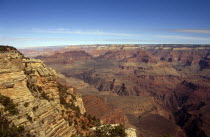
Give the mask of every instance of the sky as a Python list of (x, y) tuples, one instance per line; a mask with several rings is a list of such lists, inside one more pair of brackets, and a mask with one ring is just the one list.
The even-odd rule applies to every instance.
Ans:
[(101, 44), (210, 44), (210, 0), (0, 0), (0, 45), (10, 45), (18, 48), (27, 47), (51, 46), (66, 45)]

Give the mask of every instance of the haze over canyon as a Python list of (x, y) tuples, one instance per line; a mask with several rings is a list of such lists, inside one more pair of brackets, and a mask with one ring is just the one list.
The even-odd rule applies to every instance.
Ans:
[(166, 135), (181, 137), (209, 136), (209, 112), (209, 107), (210, 87), (209, 83), (210, 77), (210, 45), (153, 44), (153, 45), (134, 44), (126, 45), (82, 45), (58, 47), (50, 47), (36, 50), (32, 48), (24, 49), (19, 50), (24, 54), (43, 61), (46, 65), (55, 69), (58, 74), (58, 78), (59, 82), (67, 86), (72, 87), (77, 92), (81, 93), (84, 105), (87, 113), (100, 118), (103, 123), (110, 124), (117, 124), (122, 123), (127, 127), (135, 128), (138, 136), (152, 137)]

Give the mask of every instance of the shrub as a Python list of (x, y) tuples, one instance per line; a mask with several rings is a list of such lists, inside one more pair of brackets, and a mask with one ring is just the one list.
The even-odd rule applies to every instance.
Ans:
[(24, 72), (26, 76), (27, 75), (34, 74), (35, 72), (35, 71), (31, 69), (30, 70), (26, 70), (25, 68)]
[(4, 109), (5, 111), (9, 111), (10, 114), (15, 115), (19, 114), (19, 112), (17, 108), (16, 109), (17, 104), (15, 104), (14, 105), (13, 100), (6, 96), (0, 95), (0, 102), (5, 108)]
[(41, 97), (46, 100), (49, 100), (47, 101), (53, 100), (53, 98), (49, 98), (45, 92), (43, 90), (41, 86), (35, 84), (28, 81), (27, 82), (27, 86), (29, 90), (30, 90), (33, 95), (37, 94), (36, 97), (38, 95), (37, 92), (40, 93), (41, 93)]
[(83, 125), (80, 127), (84, 130), (88, 129), (87, 128), (85, 125)]
[(67, 87), (59, 83), (58, 83), (57, 87), (60, 92), (67, 93)]
[(0, 131), (0, 136), (3, 137), (23, 137), (24, 135), (24, 130), (25, 132), (24, 126), (15, 126), (14, 124), (10, 124), (12, 123), (8, 121), (2, 113), (0, 109), (0, 128), (1, 126)]
[(101, 127), (99, 127), (97, 128), (94, 134), (96, 137), (126, 137), (127, 135), (125, 131), (125, 129), (123, 125), (121, 124), (117, 126), (106, 125)]
[(35, 111), (38, 109), (38, 106), (35, 106), (32, 108), (34, 112)]
[(31, 116), (27, 114), (27, 117), (26, 117), (31, 123), (32, 121), (32, 117)]
[(28, 81), (27, 82), (27, 86), (29, 90), (30, 90), (32, 94), (38, 92), (42, 92), (42, 87), (33, 83), (32, 83)]
[(29, 105), (29, 102), (25, 102), (24, 105), (26, 107), (30, 106)]
[(12, 50), (17, 51), (17, 49), (13, 47), (9, 46), (6, 46), (0, 45), (0, 52), (7, 52)]
[(65, 97), (65, 96), (70, 95), (71, 95), (74, 101), (76, 100), (76, 96), (67, 92), (67, 87), (63, 85), (58, 83), (58, 86), (57, 86), (59, 90), (60, 102), (65, 108), (69, 108), (75, 111), (80, 113), (80, 110), (78, 106), (75, 106), (75, 103), (72, 101), (69, 103), (66, 102)]
[(42, 92), (41, 95), (42, 98), (48, 100), (50, 100), (45, 92)]

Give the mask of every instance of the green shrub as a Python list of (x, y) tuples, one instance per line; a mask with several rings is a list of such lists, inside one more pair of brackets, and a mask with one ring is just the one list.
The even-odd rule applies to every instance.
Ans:
[(97, 128), (94, 134), (94, 136), (99, 137), (126, 137), (127, 135), (125, 131), (125, 129), (123, 125), (121, 124), (117, 126), (106, 125), (101, 127), (99, 127)]
[(41, 97), (46, 100), (50, 101), (54, 99), (53, 98), (49, 98), (45, 92), (43, 90), (41, 86), (35, 84), (28, 81), (27, 82), (27, 86), (29, 90), (30, 90), (33, 95), (37, 94), (35, 95), (37, 96), (38, 95), (37, 92), (40, 93), (41, 93)]
[(0, 109), (0, 128), (1, 126), (0, 131), (0, 136), (3, 137), (24, 137), (24, 130), (25, 132), (24, 126), (15, 126), (14, 124), (10, 124), (12, 123), (8, 121), (2, 113)]
[(32, 117), (31, 116), (27, 114), (27, 117), (26, 117), (31, 123), (32, 121)]
[(34, 74), (36, 72), (33, 70), (32, 69), (28, 70), (27, 70), (25, 68), (24, 73), (26, 75)]
[(59, 91), (63, 93), (67, 93), (67, 87), (59, 83), (58, 83), (57, 87)]
[(5, 111), (9, 111), (10, 114), (15, 115), (19, 114), (19, 112), (17, 108), (16, 109), (17, 104), (15, 104), (14, 105), (13, 100), (6, 96), (0, 95), (0, 102), (5, 108), (4, 109)]
[(33, 83), (32, 83), (28, 81), (27, 82), (27, 86), (29, 90), (30, 90), (32, 94), (38, 92), (42, 93), (42, 87)]
[(91, 116), (91, 115), (86, 113), (85, 115), (84, 113), (85, 118), (86, 116), (90, 123), (91, 123), (95, 126), (100, 126), (101, 124), (100, 119), (96, 118), (95, 116)]
[(42, 92), (41, 95), (42, 98), (48, 100), (50, 100), (46, 93), (44, 92)]
[(31, 109), (34, 111), (36, 111), (38, 108), (38, 106), (35, 106)]
[(13, 47), (9, 46), (6, 46), (0, 45), (0, 52), (7, 52), (12, 50), (17, 51), (17, 49)]
[(24, 105), (26, 107), (30, 106), (29, 105), (29, 102), (25, 102)]
[(72, 101), (69, 103), (66, 102), (65, 98), (67, 95), (71, 95), (74, 101), (76, 100), (76, 96), (67, 92), (67, 87), (63, 85), (58, 83), (58, 87), (57, 85), (59, 91), (60, 101), (60, 102), (65, 108), (69, 108), (75, 111), (80, 113), (80, 110), (78, 106), (75, 106), (75, 103)]

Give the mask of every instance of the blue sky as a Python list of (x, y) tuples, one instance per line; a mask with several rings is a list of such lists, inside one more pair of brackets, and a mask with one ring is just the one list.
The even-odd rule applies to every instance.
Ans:
[(0, 44), (12, 45), (19, 48), (24, 47), (45, 46), (64, 45), (87, 44), (122, 44), (126, 43), (135, 44), (153, 44), (157, 43), (188, 44), (210, 44), (210, 0), (0, 0)]

